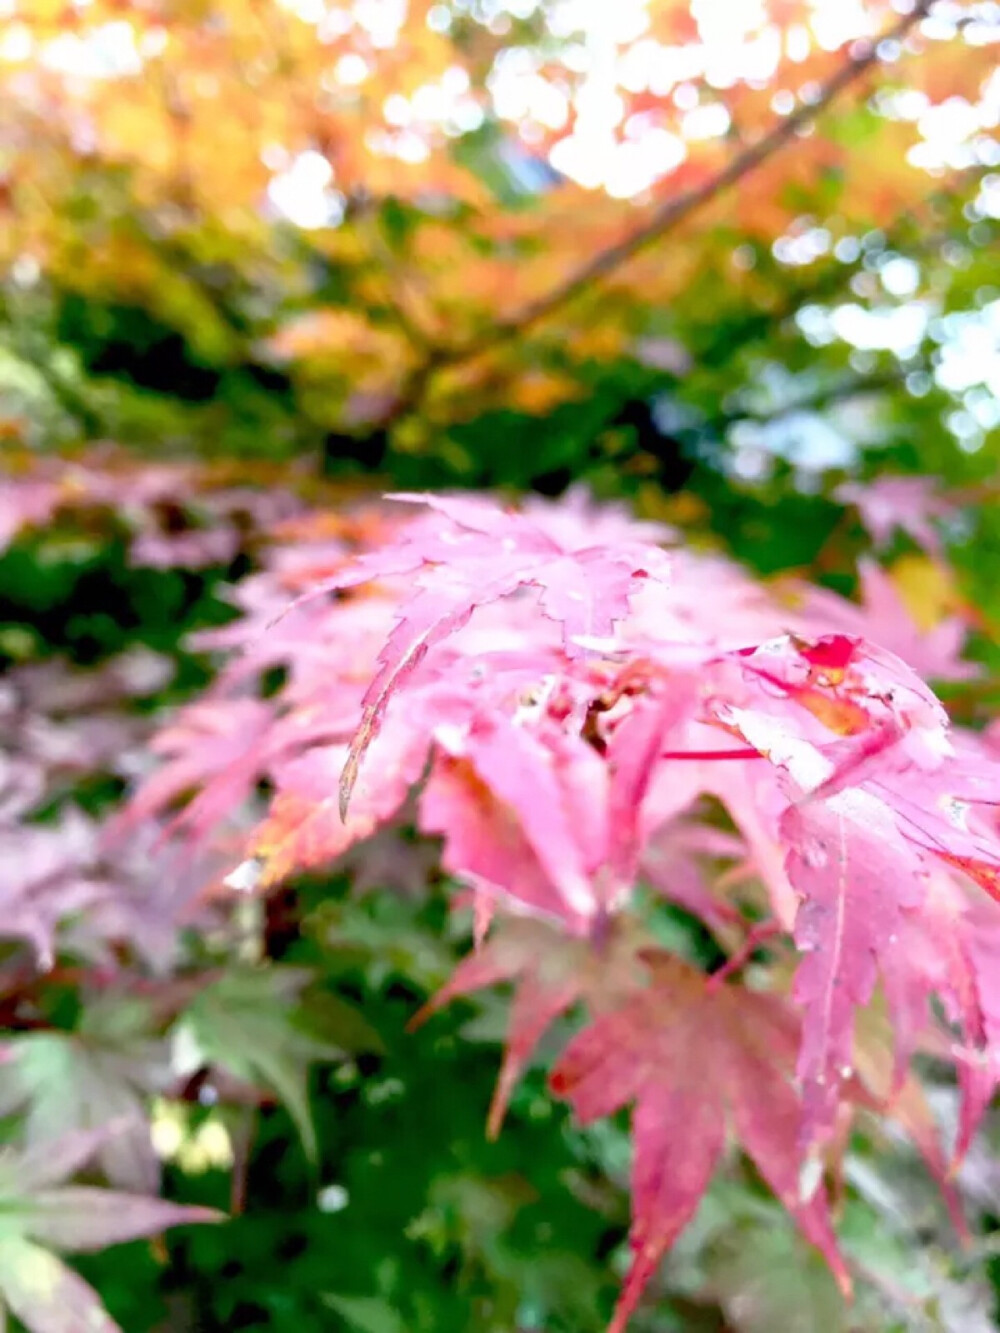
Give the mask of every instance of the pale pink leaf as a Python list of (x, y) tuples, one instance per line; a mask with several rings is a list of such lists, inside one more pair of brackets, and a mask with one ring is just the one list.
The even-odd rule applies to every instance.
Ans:
[(118, 1324), (108, 1315), (95, 1291), (85, 1281), (47, 1250), (20, 1237), (8, 1237), (0, 1240), (0, 1316), (6, 1305), (30, 1333), (123, 1333)]
[(91, 1252), (141, 1237), (154, 1235), (173, 1226), (221, 1221), (222, 1215), (208, 1208), (175, 1204), (166, 1200), (82, 1186), (67, 1186), (62, 1188), (35, 1191), (14, 1205), (19, 1228), (34, 1240), (50, 1248), (65, 1252)]

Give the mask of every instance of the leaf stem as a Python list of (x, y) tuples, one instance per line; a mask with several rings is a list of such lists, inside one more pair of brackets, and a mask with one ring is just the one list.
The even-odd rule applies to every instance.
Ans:
[(754, 748), (741, 748), (730, 750), (665, 751), (661, 753), (661, 759), (703, 761), (740, 760), (753, 760), (762, 759), (767, 757)]
[(749, 932), (743, 943), (718, 970), (711, 974), (707, 985), (710, 990), (718, 989), (725, 981), (737, 971), (743, 968), (760, 946), (782, 933), (782, 926), (775, 920), (769, 920), (754, 926)]

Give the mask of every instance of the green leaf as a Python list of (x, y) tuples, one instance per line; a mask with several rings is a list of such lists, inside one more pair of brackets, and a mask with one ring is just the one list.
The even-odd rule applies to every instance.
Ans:
[(810, 1251), (789, 1227), (777, 1219), (774, 1227), (731, 1228), (708, 1262), (710, 1289), (738, 1333), (833, 1333), (855, 1327), (833, 1277), (818, 1255)]
[(359, 1010), (331, 991), (313, 988), (304, 997), (301, 1022), (305, 1035), (328, 1043), (342, 1052), (350, 1054), (364, 1053), (385, 1054), (385, 1045), (380, 1035)]
[(118, 1121), (125, 1126), (121, 1133), (109, 1135), (96, 1151), (96, 1161), (112, 1183), (135, 1191), (155, 1192), (161, 1170), (150, 1140), (146, 1112), (147, 1096), (162, 1084), (166, 1067), (162, 1044), (138, 1038), (135, 1029), (120, 1029), (113, 1039), (99, 1030), (93, 1034), (85, 1028), (78, 1033), (48, 1032), (24, 1034), (11, 1043), (12, 1058), (0, 1067), (0, 1114), (22, 1111), (24, 1140), (29, 1147), (41, 1147), (79, 1130), (89, 1131)]
[(314, 1129), (309, 1111), (306, 1078), (308, 1066), (314, 1061), (334, 1059), (343, 1055), (343, 1047), (310, 1034), (307, 1013), (297, 1000), (310, 974), (302, 969), (262, 967), (228, 973), (198, 995), (175, 1027), (175, 1051), (180, 1050), (191, 1065), (214, 1064), (247, 1082), (265, 1085), (275, 1093), (291, 1114), (307, 1154), (314, 1159), (317, 1151)]
[(400, 1315), (383, 1299), (372, 1297), (352, 1297), (324, 1294), (323, 1301), (344, 1318), (360, 1333), (408, 1333), (406, 1324)]

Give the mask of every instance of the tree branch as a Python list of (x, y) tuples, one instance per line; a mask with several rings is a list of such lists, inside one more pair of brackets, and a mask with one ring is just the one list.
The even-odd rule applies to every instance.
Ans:
[[(497, 323), (486, 345), (491, 346), (517, 336), (580, 296), (595, 282), (605, 278), (646, 247), (664, 237), (726, 190), (739, 183), (820, 117), (829, 105), (878, 61), (878, 45), (883, 41), (898, 41), (930, 11), (933, 0), (921, 0), (879, 41), (868, 41), (830, 77), (812, 102), (803, 104), (789, 116), (777, 122), (767, 134), (741, 152), (707, 181), (662, 203), (643, 224), (614, 245), (596, 255), (554, 289), (508, 319)], [(462, 359), (474, 354), (474, 349), (465, 349)]]
[(433, 372), (463, 363), (517, 338), (585, 293), (594, 284), (609, 276), (634, 256), (673, 231), (724, 192), (744, 180), (822, 115), (832, 102), (878, 62), (878, 47), (882, 41), (899, 41), (929, 12), (934, 0), (918, 0), (913, 9), (879, 39), (863, 43), (826, 82), (815, 99), (776, 123), (763, 137), (740, 152), (710, 179), (660, 204), (641, 225), (613, 245), (597, 254), (547, 293), (507, 318), (498, 320), (485, 334), (453, 346), (436, 348), (426, 364), (421, 366), (396, 404), (389, 425), (417, 408)]

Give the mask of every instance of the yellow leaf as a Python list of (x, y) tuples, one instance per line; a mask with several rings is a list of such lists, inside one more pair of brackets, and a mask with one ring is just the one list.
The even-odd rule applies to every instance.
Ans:
[(953, 572), (946, 566), (928, 555), (913, 553), (901, 557), (894, 563), (889, 572), (898, 592), (915, 623), (923, 631), (931, 630), (945, 618), (963, 612), (963, 600), (955, 582)]
[(690, 492), (681, 492), (671, 495), (665, 494), (660, 486), (654, 483), (643, 483), (638, 490), (636, 505), (638, 517), (684, 527), (702, 524), (707, 518), (709, 510), (701, 498)]

